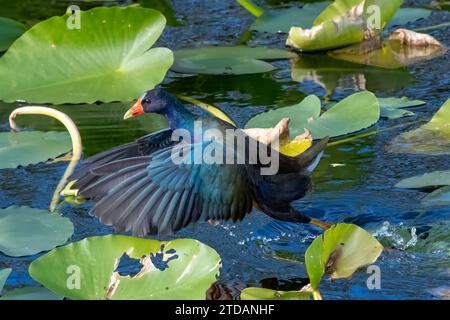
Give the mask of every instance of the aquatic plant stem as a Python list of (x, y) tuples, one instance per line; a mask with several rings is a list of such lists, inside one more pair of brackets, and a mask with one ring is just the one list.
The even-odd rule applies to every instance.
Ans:
[(264, 10), (263, 9), (252, 2), (248, 0), (235, 0), (253, 15), (256, 17), (260, 17), (264, 12)]
[(431, 26), (418, 28), (412, 29), (412, 30), (417, 32), (422, 31), (427, 31), (436, 29), (450, 26), (450, 22), (446, 22), (444, 23)]
[(49, 210), (53, 213), (58, 203), (60, 192), (63, 190), (68, 178), (73, 172), (82, 155), (82, 146), (81, 137), (75, 124), (69, 116), (62, 112), (52, 108), (39, 106), (29, 106), (18, 108), (12, 111), (9, 117), (9, 123), (12, 130), (17, 131), (17, 126), (14, 120), (16, 116), (25, 114), (32, 115), (45, 115), (56, 119), (62, 123), (66, 128), (70, 135), (72, 144), (72, 156), (70, 162), (56, 188), (52, 197)]
[(323, 299), (319, 291), (318, 290), (314, 290), (312, 293), (313, 299), (316, 300), (323, 300)]
[(382, 129), (375, 129), (375, 130), (359, 134), (345, 138), (330, 142), (329, 142), (327, 146), (333, 146), (344, 143), (349, 142), (362, 138), (374, 135), (382, 132), (389, 131), (393, 130), (397, 128), (421, 122), (421, 120), (417, 120), (401, 124), (394, 126)]

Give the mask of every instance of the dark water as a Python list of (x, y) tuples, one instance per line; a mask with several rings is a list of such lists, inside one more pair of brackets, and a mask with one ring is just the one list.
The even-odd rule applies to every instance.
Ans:
[[(393, 185), (400, 179), (429, 171), (450, 168), (449, 156), (425, 156), (387, 153), (386, 148), (390, 141), (400, 133), (411, 129), (428, 120), (449, 96), (450, 82), (449, 53), (438, 58), (398, 70), (384, 70), (335, 61), (324, 55), (301, 56), (298, 61), (275, 62), (279, 69), (263, 74), (236, 76), (196, 76), (181, 78), (169, 74), (164, 84), (166, 90), (195, 97), (223, 108), (242, 126), (256, 112), (298, 102), (308, 94), (314, 93), (324, 101), (337, 101), (358, 90), (367, 89), (381, 97), (402, 96), (426, 101), (427, 105), (414, 108), (415, 116), (393, 120), (381, 120), (374, 129), (381, 130), (378, 134), (330, 147), (313, 176), (315, 184), (313, 192), (294, 204), (314, 217), (329, 221), (355, 223), (375, 234), (387, 248), (376, 263), (381, 269), (381, 290), (369, 290), (366, 286), (367, 275), (365, 270), (358, 271), (352, 278), (333, 282), (323, 281), (321, 291), (325, 299), (353, 298), (360, 299), (429, 299), (436, 298), (429, 289), (450, 285), (449, 207), (422, 207), (419, 200), (426, 194), (420, 191), (395, 189)], [(275, 221), (255, 211), (239, 224), (224, 223), (214, 227), (202, 222), (189, 227), (169, 238), (187, 237), (195, 238), (215, 248), (224, 260), (220, 281), (225, 282), (237, 279), (252, 285), (283, 283), (288, 286), (307, 276), (304, 263), (304, 253), (308, 245), (321, 232), (314, 228)], [(195, 46), (216, 45), (233, 45), (248, 40), (247, 44), (284, 47), (285, 35), (256, 34), (251, 39), (244, 33), (254, 18), (232, 0), (169, 1), (172, 9), (160, 1), (156, 1), (169, 17), (169, 26), (158, 43), (173, 49)], [(163, 119), (151, 116), (125, 122), (121, 120), (128, 103), (56, 106), (72, 117), (79, 127), (87, 156), (166, 126)], [(36, 164), (30, 167), (0, 171), (0, 208), (15, 204), (47, 209), (54, 189), (65, 169), (65, 164)], [(68, 1), (26, 1), (0, 1), (0, 15), (14, 18), (32, 24), (51, 15), (63, 14)], [(71, 240), (76, 241), (89, 236), (112, 233), (112, 229), (104, 226), (88, 215), (89, 203), (78, 207), (63, 203), (60, 211), (74, 222), (76, 232)], [(0, 268), (10, 267), (14, 270), (7, 283), (8, 287), (37, 284), (27, 275), (28, 264), (36, 257), (12, 258), (0, 254)], [(44, 130), (64, 130), (61, 126), (51, 119), (24, 116), (18, 120), (19, 125)], [(427, 19), (407, 26), (411, 28), (431, 25), (450, 21), (450, 12), (436, 11)], [(7, 130), (7, 114), (19, 104), (0, 103), (0, 129)], [(428, 32), (448, 47), (450, 43), (449, 27)], [(291, 74), (294, 69), (305, 70), (301, 82), (294, 81)], [(131, 1), (105, 1), (106, 5), (131, 3)], [(80, 2), (83, 9), (101, 2)], [(267, 1), (276, 5), (280, 1)]]

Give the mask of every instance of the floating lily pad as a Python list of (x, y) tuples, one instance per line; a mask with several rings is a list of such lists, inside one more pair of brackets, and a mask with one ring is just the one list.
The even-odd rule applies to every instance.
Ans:
[(18, 288), (7, 292), (0, 297), (0, 300), (62, 300), (64, 297), (59, 296), (51, 291), (43, 287), (25, 287), (21, 288)]
[[(110, 235), (88, 238), (51, 251), (31, 263), (29, 272), (32, 277), (49, 289), (62, 296), (74, 299), (192, 299), (205, 299), (206, 291), (216, 279), (221, 265), (219, 256), (215, 250), (195, 240), (187, 239), (179, 239), (165, 242), (120, 235)], [(120, 267), (124, 255), (129, 260), (136, 260), (138, 267), (133, 273), (126, 274)], [(70, 279), (72, 286), (66, 286)]]
[(397, 98), (395, 97), (389, 97), (387, 98), (377, 98), (379, 102), (381, 108), (391, 108), (395, 109), (402, 108), (406, 108), (413, 107), (421, 105), (426, 104), (426, 102), (421, 100), (410, 100), (406, 97)]
[(396, 69), (422, 61), (435, 58), (445, 53), (447, 49), (437, 46), (408, 46), (402, 45), (395, 40), (383, 41), (378, 38), (377, 38), (330, 52), (328, 54), (335, 59), (346, 61), (354, 63), (388, 69)]
[(263, 14), (254, 21), (250, 28), (252, 30), (260, 32), (277, 33), (285, 33), (289, 32), (290, 28), (294, 26), (305, 28), (309, 28), (312, 26), (315, 19), (331, 2), (319, 2), (317, 3), (307, 3), (302, 8), (294, 7), (282, 9), (270, 10), (264, 10)]
[(313, 290), (317, 290), (320, 282), (324, 274), (330, 274), (331, 279), (346, 278), (351, 276), (355, 271), (361, 267), (374, 263), (383, 250), (383, 246), (371, 235), (361, 228), (355, 225), (342, 223), (333, 226), (322, 235), (316, 238), (306, 251), (305, 255), (305, 259), (307, 271), (310, 278), (310, 283)]
[[(307, 125), (309, 119), (315, 119), (319, 117), (321, 108), (321, 104), (319, 98), (314, 95), (309, 95), (299, 103), (295, 105), (270, 110), (259, 114), (250, 119), (245, 126), (245, 128), (272, 128), (284, 118), (290, 118), (289, 126), (291, 138), (303, 133), (304, 129)], [(315, 139), (317, 137), (313, 135)]]
[(175, 52), (175, 61), (172, 67), (173, 71), (184, 73), (215, 74), (249, 74), (254, 73), (267, 72), (275, 69), (275, 67), (269, 63), (261, 60), (272, 60), (292, 58), (297, 56), (296, 54), (285, 50), (262, 47), (256, 48), (241, 46), (235, 47), (217, 47), (195, 48), (182, 49)]
[(9, 276), (12, 270), (11, 268), (7, 268), (5, 269), (1, 269), (0, 272), (0, 296), (2, 292), (2, 291), (7, 279)]
[(50, 250), (57, 246), (64, 244), (70, 238), (74, 231), (73, 225), (69, 219), (48, 211), (21, 206), (12, 206), (5, 209), (0, 209), (0, 252), (13, 257), (33, 255), (43, 251)]
[(418, 20), (426, 18), (430, 15), (432, 11), (427, 9), (421, 8), (400, 8), (386, 26), (386, 28), (391, 28), (395, 26), (402, 26), (408, 23), (417, 21)]
[(325, 112), (316, 120), (309, 123), (307, 127), (312, 133), (314, 138), (319, 138), (327, 136), (334, 137), (356, 132), (369, 127), (377, 122), (380, 117), (380, 109), (378, 101), (373, 93), (366, 91), (362, 91), (354, 94), (342, 100)]
[(240, 296), (241, 300), (311, 300), (311, 292), (289, 291), (282, 291), (274, 290), (263, 288), (249, 287), (251, 288), (246, 288), (242, 291)]
[(246, 128), (269, 128), (274, 126), (282, 119), (286, 117), (290, 119), (290, 134), (292, 138), (303, 133), (305, 127), (309, 129), (315, 139), (322, 138), (326, 136), (335, 137), (362, 130), (372, 125), (377, 122), (380, 116), (380, 108), (376, 97), (370, 92), (364, 91), (352, 95), (339, 102), (321, 115), (320, 114), (321, 108), (319, 99), (313, 95), (308, 96), (300, 103), (296, 105), (272, 110), (259, 114), (254, 117), (246, 124)]
[(445, 186), (450, 185), (450, 170), (445, 171), (436, 171), (404, 179), (398, 182), (394, 187), (403, 188), (407, 188), (418, 189), (432, 187)]
[(390, 151), (396, 153), (400, 153), (423, 154), (436, 155), (450, 154), (450, 98), (444, 104), (428, 123), (414, 130), (403, 133), (395, 138), (392, 142), (389, 148)]
[[(363, 41), (366, 37), (367, 30), (377, 33), (381, 31), (385, 25), (392, 17), (398, 9), (403, 1), (399, 0), (336, 0), (317, 17), (312, 28), (308, 29), (293, 26), (290, 30), (286, 45), (305, 51), (327, 50), (341, 47)], [(376, 26), (368, 25), (372, 14), (368, 8), (374, 5), (380, 9), (381, 18), (379, 19), (380, 25)]]
[(399, 98), (392, 97), (388, 98), (377, 98), (379, 102), (381, 110), (381, 116), (386, 118), (393, 119), (399, 118), (405, 116), (411, 116), (415, 114), (408, 110), (404, 110), (403, 108), (413, 107), (425, 104), (426, 102), (419, 100), (410, 100), (406, 97)]
[(0, 17), (0, 52), (7, 50), (14, 41), (18, 38), (26, 31), (26, 26), (21, 23), (11, 19)]
[(7, 292), (0, 297), (0, 300), (41, 300), (45, 301), (52, 300), (62, 300), (63, 298), (59, 296), (47, 289), (43, 287), (21, 287), (23, 288), (18, 288)]
[(422, 200), (422, 204), (430, 206), (433, 205), (441, 205), (446, 206), (450, 205), (450, 184), (449, 186), (443, 187), (433, 191), (424, 198)]
[(9, 168), (15, 168), (18, 166), (24, 166), (47, 161), (70, 151), (72, 146), (69, 134), (66, 132), (51, 132), (29, 131), (24, 131), (20, 132), (0, 132), (0, 169)]
[(5, 101), (25, 100), (30, 102), (43, 103), (50, 102), (55, 104), (103, 101), (130, 101), (162, 81), (173, 60), (172, 52), (166, 48), (156, 48), (150, 49), (164, 29), (165, 17), (156, 10), (133, 7), (101, 7), (80, 13), (81, 29), (70, 29), (66, 26), (68, 15), (53, 17), (32, 27), (14, 43), (0, 60), (0, 83), (1, 91), (0, 98)]

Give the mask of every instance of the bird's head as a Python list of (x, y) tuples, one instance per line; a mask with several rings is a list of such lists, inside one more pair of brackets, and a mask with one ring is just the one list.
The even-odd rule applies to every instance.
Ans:
[(156, 88), (148, 91), (140, 97), (130, 109), (124, 114), (124, 120), (141, 114), (148, 113), (162, 113), (168, 104), (172, 99), (171, 95), (160, 88)]

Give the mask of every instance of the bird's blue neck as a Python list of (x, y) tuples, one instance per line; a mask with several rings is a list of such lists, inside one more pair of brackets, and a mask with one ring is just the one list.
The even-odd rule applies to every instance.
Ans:
[(182, 128), (191, 131), (194, 129), (195, 116), (190, 112), (178, 101), (174, 101), (174, 103), (167, 104), (162, 113), (165, 116), (169, 123), (170, 128), (173, 130)]

